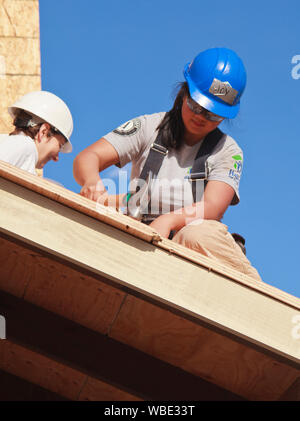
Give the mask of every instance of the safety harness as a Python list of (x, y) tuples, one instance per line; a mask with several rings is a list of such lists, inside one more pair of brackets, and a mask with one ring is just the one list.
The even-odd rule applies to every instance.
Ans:
[[(207, 163), (207, 159), (223, 136), (223, 132), (217, 128), (205, 137), (198, 151), (188, 178), (192, 184), (193, 201), (196, 202), (197, 197), (196, 186), (196, 182), (200, 180), (204, 181), (204, 188), (206, 187), (208, 175)], [(139, 182), (136, 188), (135, 192), (130, 192), (127, 196), (127, 204), (128, 206), (133, 199), (134, 195), (140, 191), (142, 185), (145, 185), (147, 181), (155, 179), (158, 174), (165, 156), (168, 154), (168, 149), (162, 143), (162, 136), (160, 130), (155, 140), (151, 147), (145, 163), (139, 178)], [(146, 220), (146, 215), (141, 214), (139, 219), (141, 219), (144, 223)]]
[[(153, 221), (154, 217), (151, 215), (142, 213), (142, 209), (134, 209), (129, 212), (130, 204), (133, 199), (135, 194), (139, 193), (142, 185), (147, 189), (151, 189), (151, 181), (157, 177), (163, 161), (168, 152), (168, 148), (162, 144), (162, 137), (160, 129), (157, 136), (151, 147), (145, 163), (139, 178), (139, 182), (135, 191), (127, 194), (126, 201), (128, 214), (138, 219), (147, 224)], [(210, 156), (224, 134), (220, 129), (216, 128), (205, 137), (198, 151), (188, 178), (192, 184), (193, 201), (201, 200), (197, 196), (197, 181), (204, 181), (204, 190), (208, 181), (208, 175), (207, 158)], [(148, 206), (148, 210), (150, 207), (150, 197), (149, 192), (145, 193), (149, 195)], [(236, 240), (238, 244), (240, 243)]]

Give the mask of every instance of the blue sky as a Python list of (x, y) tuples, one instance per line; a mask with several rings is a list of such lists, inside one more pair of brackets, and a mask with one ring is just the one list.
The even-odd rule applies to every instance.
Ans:
[[(300, 71), (292, 61), (293, 57), (300, 55), (299, 0), (290, 0), (284, 3), (280, 0), (243, 2), (234, 0), (208, 2), (199, 0), (180, 1), (176, 0), (52, 0), (40, 0), (42, 89), (51, 91), (64, 99), (71, 109), (75, 123), (72, 138), (74, 153), (61, 155), (60, 162), (47, 164), (44, 171), (45, 176), (59, 182), (72, 191), (79, 192), (81, 187), (73, 179), (72, 166), (74, 157), (83, 149), (124, 122), (134, 117), (170, 109), (172, 104), (172, 91), (176, 82), (183, 80), (183, 66), (201, 51), (213, 47), (225, 47), (233, 49), (241, 56), (247, 69), (248, 81), (238, 117), (220, 127), (236, 140), (244, 152), (244, 168), (240, 186), (241, 203), (228, 209), (223, 221), (231, 232), (238, 232), (246, 238), (247, 255), (265, 282), (300, 298), (299, 251), (300, 222), (298, 218), (300, 203), (299, 195), (300, 119)], [(101, 173), (105, 177), (116, 177), (118, 170), (114, 167)]]

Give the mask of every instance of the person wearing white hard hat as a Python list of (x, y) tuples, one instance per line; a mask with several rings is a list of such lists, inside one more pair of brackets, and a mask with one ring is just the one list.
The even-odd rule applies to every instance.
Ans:
[(27, 94), (18, 99), (15, 103), (8, 108), (8, 112), (13, 118), (13, 124), (16, 128), (9, 134), (0, 135), (0, 160), (4, 161), (33, 174), (36, 174), (36, 169), (42, 169), (49, 160), (58, 161), (60, 152), (69, 153), (73, 150), (70, 139), (73, 129), (73, 121), (71, 113), (67, 105), (57, 96), (52, 93), (45, 91), (35, 91)]

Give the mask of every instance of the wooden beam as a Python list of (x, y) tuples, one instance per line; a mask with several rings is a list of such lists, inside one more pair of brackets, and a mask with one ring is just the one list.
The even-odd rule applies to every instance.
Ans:
[(138, 298), (128, 295), (109, 334), (113, 338), (160, 359), (233, 392), (250, 400), (276, 400), (282, 395), (283, 391), (287, 390), (299, 375), (299, 364), (294, 366), (286, 365), (286, 361), (278, 359), (245, 344), (204, 327), (191, 321), (175, 315), (168, 311)]
[(5, 372), (5, 371), (0, 370), (0, 401), (66, 401), (67, 399), (60, 396), (48, 390), (27, 381), (18, 377)]
[[(158, 241), (148, 231), (139, 235), (147, 227), (135, 225), (129, 231), (125, 224), (129, 218), (123, 215), (116, 217), (108, 212), (102, 214), (99, 209), (91, 208), (96, 204), (63, 189), (59, 190), (33, 176), (21, 179), (19, 170), (10, 170), (0, 163), (0, 172), (6, 179), (0, 180), (0, 230), (5, 241), (11, 244), (10, 252), (4, 252), (1, 288), (11, 293), (102, 333), (107, 333), (109, 337), (146, 353), (248, 399), (260, 399), (277, 400), (299, 376), (299, 340), (292, 334), (295, 329), (294, 319), (299, 316), (299, 299), (262, 283), (256, 282), (236, 272), (223, 267), (196, 253), (179, 246), (178, 251), (169, 240)], [(100, 307), (93, 300), (98, 284), (103, 292), (102, 303), (109, 301), (107, 322), (101, 327), (102, 314), (97, 323), (92, 322)], [(9, 257), (13, 253), (20, 258), (21, 265), (14, 270), (13, 259)], [(84, 317), (87, 310), (91, 316)]]
[(80, 212), (126, 233), (153, 244), (158, 248), (165, 250), (169, 254), (173, 254), (207, 269), (212, 272), (216, 273), (259, 292), (290, 305), (300, 310), (300, 299), (262, 282), (257, 281), (241, 273), (236, 271), (194, 251), (166, 239), (161, 238), (155, 231), (148, 226), (130, 218), (110, 208), (103, 206), (85, 198), (49, 181), (37, 178), (31, 174), (14, 167), (9, 164), (0, 161), (0, 176), (14, 183), (39, 194)]
[(23, 346), (12, 342), (7, 339), (5, 340), (0, 340), (0, 369), (8, 373), (21, 378), (31, 383), (42, 387), (47, 390), (51, 391), (70, 400), (77, 400), (79, 395), (87, 380), (86, 374), (80, 372), (80, 371), (67, 366), (48, 357)]
[(26, 248), (19, 242), (9, 241), (7, 237), (1, 233), (0, 238), (0, 289), (62, 316), (79, 323), (84, 326), (104, 334), (108, 333), (125, 297), (125, 293), (105, 283), (100, 276), (96, 279), (89, 274), (77, 271), (73, 267), (64, 265), (59, 259), (54, 260), (47, 257), (45, 253), (39, 252), (33, 248)]
[(96, 203), (49, 181), (40, 178), (38, 179), (33, 175), (25, 171), (19, 169), (7, 163), (0, 161), (0, 176), (6, 178), (14, 183), (22, 186), (38, 193), (55, 201), (85, 214), (130, 234), (149, 242), (162, 238), (152, 229), (146, 225), (126, 216), (115, 210)]
[(299, 376), (286, 392), (281, 396), (279, 400), (282, 401), (300, 401), (300, 374)]
[(139, 400), (138, 398), (123, 391), (117, 388), (90, 377), (76, 369), (67, 366), (57, 361), (30, 349), (7, 340), (0, 340), (0, 368), (4, 371), (43, 388), (61, 396), (69, 400), (97, 400), (101, 401), (114, 400)]
[[(295, 371), (281, 363), (278, 357), (276, 362), (269, 356), (256, 352), (245, 344), (236, 342), (236, 337), (227, 338), (219, 332), (200, 326), (173, 314), (165, 308), (159, 308), (152, 303), (148, 304), (142, 300), (128, 295), (109, 332), (109, 336), (174, 365), (234, 392), (250, 399), (277, 399), (289, 386), (295, 378)], [(27, 267), (22, 265), (22, 273), (13, 273), (13, 277), (21, 277), (31, 272), (34, 288), (27, 287), (25, 298), (35, 299), (35, 304), (55, 311), (87, 327), (97, 329), (97, 324), (92, 323), (92, 319), (86, 318), (82, 310), (77, 313), (77, 308), (81, 309), (81, 302), (86, 301), (85, 296), (84, 286), (79, 290), (81, 294), (76, 294), (78, 280), (87, 274), (77, 273), (72, 267), (72, 275), (70, 281), (66, 283), (57, 275), (59, 289), (51, 274), (61, 273), (68, 273), (69, 267), (64, 267), (57, 257), (53, 261), (49, 255), (38, 253), (32, 246), (25, 252), (20, 251), (22, 242), (15, 244), (18, 249), (15, 253), (13, 247), (14, 243), (5, 240), (0, 255), (5, 255), (6, 251), (16, 255), (16, 259), (20, 262), (25, 259)], [(101, 303), (111, 300), (109, 291), (101, 288), (105, 295), (101, 301), (97, 300), (89, 302), (90, 308), (85, 308), (89, 313), (95, 315), (102, 312)], [(2, 286), (11, 284), (10, 272), (6, 272), (7, 278), (2, 280)], [(41, 259), (45, 268), (42, 272), (36, 268)], [(57, 306), (55, 302), (67, 300), (64, 305)], [(74, 296), (70, 302), (68, 296)], [(85, 293), (89, 296), (89, 288)], [(250, 372), (248, 366), (253, 367)], [(114, 395), (119, 396), (117, 390)], [(104, 279), (99, 279), (101, 284)]]
[(285, 304), (281, 295), (275, 299), (274, 292), (268, 296), (265, 291), (257, 291), (204, 268), (204, 267), (177, 256), (110, 226), (73, 210), (56, 202), (6, 180), (1, 179), (0, 208), (1, 231), (26, 242), (38, 248), (112, 281), (119, 287), (125, 286), (129, 290), (135, 291), (154, 300), (158, 306), (163, 305), (176, 310), (183, 317), (192, 317), (200, 322), (204, 322), (282, 357), (299, 365), (299, 343), (291, 334), (293, 326), (292, 319), (299, 314), (299, 299), (293, 297)]
[[(112, 339), (83, 327), (4, 292), (0, 292), (0, 314), (4, 315), (7, 321), (7, 340), (13, 342), (30, 349), (62, 365), (66, 368), (76, 370), (86, 374), (89, 378), (85, 385), (85, 391), (81, 393), (80, 399), (92, 399), (96, 392), (110, 396), (112, 388), (127, 396), (143, 398), (149, 400), (242, 400), (242, 398), (209, 382), (168, 364)], [(5, 370), (8, 365), (2, 362), (1, 368)]]

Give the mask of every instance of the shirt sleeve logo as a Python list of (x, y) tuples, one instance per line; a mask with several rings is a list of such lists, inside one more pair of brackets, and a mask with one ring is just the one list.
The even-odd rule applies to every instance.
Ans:
[(115, 133), (119, 135), (126, 136), (128, 136), (136, 133), (141, 127), (141, 123), (139, 119), (132, 119), (134, 120), (130, 120), (121, 125), (113, 131)]
[(229, 177), (233, 179), (236, 183), (239, 183), (241, 174), (242, 173), (243, 159), (241, 155), (234, 155), (232, 157), (234, 161), (233, 168), (229, 170)]

